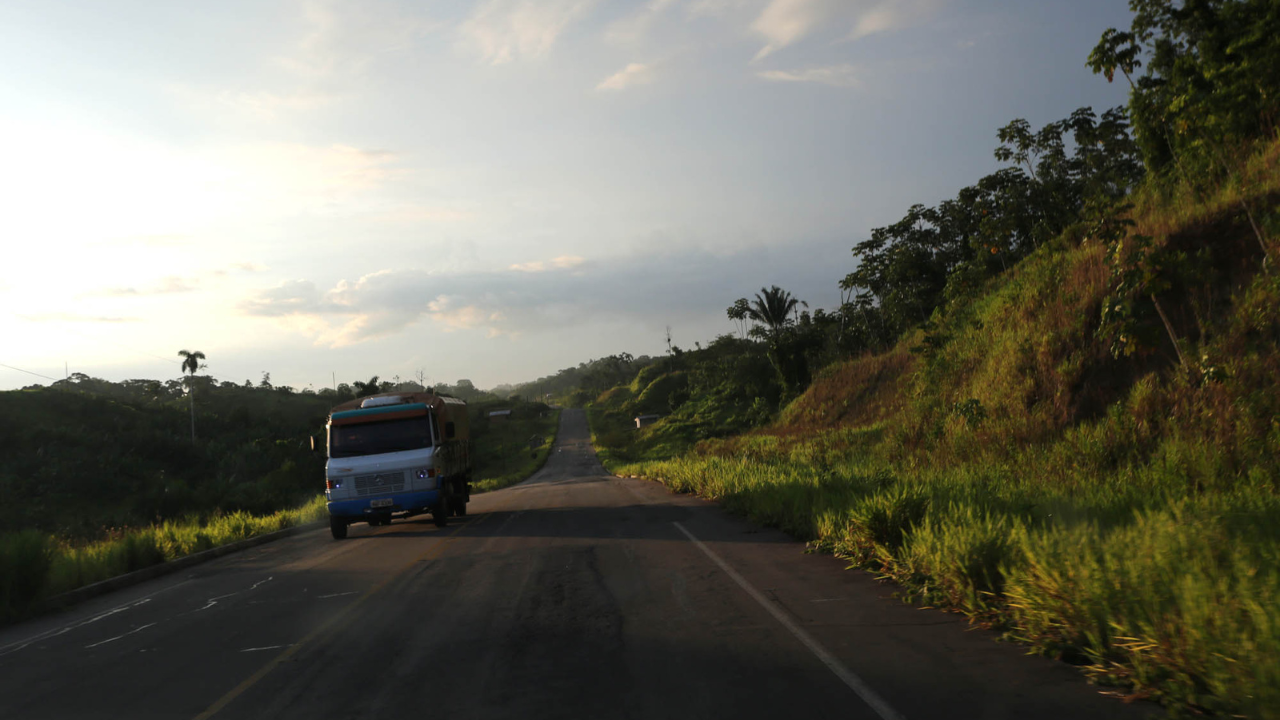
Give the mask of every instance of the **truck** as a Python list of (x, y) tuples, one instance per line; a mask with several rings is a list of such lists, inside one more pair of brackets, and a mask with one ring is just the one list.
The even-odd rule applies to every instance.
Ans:
[(361, 521), (373, 526), (390, 524), (394, 516), (406, 517), (429, 512), (436, 526), (446, 527), (450, 516), (465, 516), (470, 494), (472, 455), (466, 402), (459, 399), (426, 392), (391, 392), (360, 398), (333, 407), (326, 426), (328, 456), (325, 471), (326, 497), (332, 535), (335, 540), (345, 539), (350, 525)]

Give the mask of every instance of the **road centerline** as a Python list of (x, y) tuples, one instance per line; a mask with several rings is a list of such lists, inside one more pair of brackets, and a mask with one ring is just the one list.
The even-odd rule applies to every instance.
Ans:
[(772, 603), (733, 568), (696, 537), (679, 522), (673, 521), (673, 525), (696, 547), (709, 558), (751, 597), (789, 631), (843, 682), (884, 720), (904, 720), (903, 716), (899, 714), (863, 680), (848, 668)]

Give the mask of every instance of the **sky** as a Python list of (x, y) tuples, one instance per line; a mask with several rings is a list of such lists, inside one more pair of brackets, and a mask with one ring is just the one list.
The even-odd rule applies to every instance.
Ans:
[(0, 17), (0, 390), (47, 382), (78, 372), (111, 380), (178, 377), (178, 349), (203, 350), (213, 377), (316, 389), (372, 376), (451, 383), (466, 377), (482, 388), (530, 380), (604, 355), (665, 353), (667, 329), (682, 348), (734, 330), (725, 308), (769, 285), (780, 285), (815, 308), (838, 305), (838, 281), (855, 268), (850, 248), (918, 203), (935, 204), (1000, 166), (992, 158), (997, 129), (1016, 117), (1040, 126), (1087, 105), (1099, 110), (1125, 103), (1124, 89), (1090, 73), (1083, 63), (1104, 29), (1129, 25), (1124, 0), (493, 0), (434, 2), (226, 0), (205, 3), (2, 1)]

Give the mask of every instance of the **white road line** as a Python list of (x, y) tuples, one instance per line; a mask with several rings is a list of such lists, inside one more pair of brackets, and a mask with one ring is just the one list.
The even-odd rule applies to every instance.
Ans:
[(34, 643), (53, 638), (119, 613), (150, 602), (151, 597), (184, 584), (191, 581), (186, 580), (151, 594), (140, 599), (111, 609), (90, 618), (72, 623), (55, 629), (43, 632), (29, 638), (11, 643), (0, 648), (0, 657), (22, 650)]
[(344, 596), (352, 595), (357, 594), (358, 591), (348, 591), (350, 592), (345, 592), (322, 595), (317, 597), (317, 599), (325, 599)]
[(155, 625), (157, 623), (151, 623), (139, 627), (126, 633), (91, 644), (84, 646), (85, 649), (89, 649), (115, 641), (132, 634), (134, 634)]
[(292, 647), (292, 643), (288, 645), (279, 645), (249, 648), (240, 650), (239, 652), (244, 653), (254, 652), (278, 649), (288, 647)]
[(239, 594), (239, 591), (230, 593), (207, 599), (206, 605), (192, 612), (200, 612), (208, 609), (217, 604), (219, 600), (224, 599)]
[(858, 676), (846, 667), (757, 590), (743, 577), (690, 532), (679, 522), (672, 523), (699, 549), (714, 562), (731, 578), (788, 630), (884, 720), (903, 720), (903, 717), (894, 710)]

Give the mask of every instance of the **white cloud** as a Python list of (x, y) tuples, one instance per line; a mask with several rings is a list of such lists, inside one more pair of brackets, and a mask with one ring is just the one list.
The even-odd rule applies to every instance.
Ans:
[(807, 82), (823, 84), (838, 87), (855, 87), (860, 85), (862, 72), (858, 67), (847, 64), (809, 68), (792, 71), (781, 70), (763, 71), (756, 74), (761, 78), (770, 81), (793, 82)]
[(462, 46), (477, 54), (484, 62), (494, 65), (504, 64), (518, 59), (534, 60), (545, 56), (555, 44), (561, 33), (571, 24), (585, 15), (595, 0), (489, 0), (482, 4), (458, 28), (459, 41)]
[(487, 337), (494, 337), (504, 334), (511, 334), (500, 327), (505, 318), (501, 311), (482, 308), (474, 304), (462, 304), (467, 302), (458, 296), (440, 295), (427, 304), (427, 315), (442, 326), (446, 331), (484, 329)]
[(18, 315), (22, 319), (32, 322), (45, 323), (55, 322), (62, 323), (106, 323), (111, 324), (137, 322), (141, 319), (136, 317), (116, 316), (89, 315), (77, 313), (59, 312), (51, 312), (27, 315)]
[(596, 86), (596, 90), (621, 90), (631, 86), (652, 83), (654, 78), (653, 66), (640, 63), (630, 63), (620, 71), (603, 80)]
[(857, 39), (878, 33), (901, 30), (921, 23), (930, 18), (946, 0), (772, 0), (752, 24), (751, 29), (766, 40), (766, 44), (753, 59), (758, 61), (805, 38), (812, 33), (833, 25), (852, 26), (848, 39)]
[(298, 77), (315, 80), (327, 80), (361, 75), (377, 55), (397, 50), (441, 27), (443, 23), (418, 15), (408, 14), (392, 4), (364, 1), (357, 3), (343, 3), (332, 0), (308, 0), (301, 4), (304, 33), (282, 53), (273, 58), (275, 64)]
[(606, 40), (613, 43), (630, 45), (638, 43), (647, 37), (653, 26), (669, 7), (675, 4), (680, 0), (650, 0), (635, 12), (610, 24), (606, 30), (605, 35)]
[(195, 279), (172, 276), (167, 276), (150, 286), (138, 287), (134, 286), (116, 287), (108, 288), (87, 293), (88, 296), (125, 297), (174, 294), (191, 292), (197, 289), (199, 281)]
[(561, 256), (548, 261), (536, 261), (509, 265), (510, 270), (525, 272), (544, 272), (548, 270), (557, 270), (572, 269), (582, 265), (587, 261), (579, 256)]
[(858, 16), (850, 37), (856, 39), (883, 32), (897, 31), (920, 23), (928, 19), (940, 8), (945, 0), (884, 0)]
[(752, 30), (766, 39), (767, 43), (757, 54), (754, 59), (759, 60), (803, 38), (825, 21), (849, 10), (848, 3), (843, 3), (838, 0), (772, 0), (752, 25)]
[(210, 189), (223, 191), (234, 197), (236, 205), (274, 215), (308, 213), (322, 215), (351, 214), (384, 210), (386, 202), (382, 192), (389, 183), (410, 177), (414, 171), (402, 166), (399, 154), (387, 150), (361, 148), (339, 144), (324, 146), (275, 143), (228, 148), (218, 153), (218, 158), (227, 165), (227, 176), (209, 185)]

